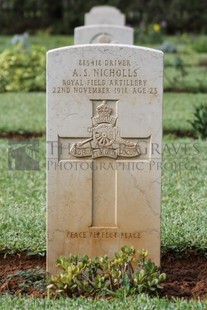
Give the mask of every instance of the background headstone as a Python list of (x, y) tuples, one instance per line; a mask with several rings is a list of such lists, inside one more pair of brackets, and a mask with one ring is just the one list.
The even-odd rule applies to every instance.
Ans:
[(90, 11), (90, 12), (85, 14), (85, 25), (106, 24), (117, 25), (124, 26), (125, 24), (125, 15), (122, 14), (117, 8), (110, 6), (94, 6)]
[(163, 53), (157, 50), (139, 47), (122, 45), (83, 45), (56, 49), (48, 52), (47, 63), (47, 160), (48, 167), (47, 178), (47, 268), (49, 272), (56, 272), (55, 263), (58, 257), (62, 255), (76, 254), (94, 256), (107, 254), (112, 255), (123, 245), (133, 246), (140, 250), (145, 249), (149, 251), (149, 257), (159, 265), (160, 259), (160, 213), (161, 171), (162, 105)]
[(83, 44), (106, 43), (128, 44), (130, 45), (133, 44), (133, 29), (129, 27), (122, 26), (106, 25), (98, 25), (92, 26), (94, 25), (90, 26), (83, 26), (75, 28), (74, 44), (76, 45)]

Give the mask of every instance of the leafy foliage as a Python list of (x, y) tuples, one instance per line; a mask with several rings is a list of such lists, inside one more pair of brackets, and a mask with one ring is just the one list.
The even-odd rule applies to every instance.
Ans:
[(207, 138), (207, 105), (202, 104), (200, 105), (195, 107), (194, 115), (194, 119), (191, 121), (188, 122), (192, 125), (192, 126), (198, 138), (203, 139), (203, 140)]
[(14, 47), (4, 50), (0, 55), (0, 65), (1, 69), (0, 74), (0, 92), (13, 91), (41, 91), (45, 90), (45, 60), (46, 48), (36, 45), (29, 46), (28, 48), (24, 48), (24, 45), (19, 44)]
[(46, 0), (42, 1), (28, 0), (9, 0), (0, 2), (0, 25), (2, 33), (12, 33), (16, 31), (20, 32), (26, 29), (33, 31), (40, 29), (49, 29), (54, 33), (72, 33), (74, 28), (83, 24), (84, 17), (84, 13), (88, 12), (93, 6), (100, 5), (110, 5), (118, 8), (127, 16), (127, 23), (133, 26), (137, 26), (144, 20), (147, 24), (160, 22), (164, 17), (167, 22), (169, 33), (184, 32), (197, 32), (201, 31), (206, 32), (207, 19), (206, 14), (206, 0), (193, 0), (189, 1), (183, 0), (147, 0), (147, 6), (145, 0), (136, 1), (132, 0), (125, 1), (121, 0), (91, 0), (85, 1), (77, 0), (54, 1)]
[(171, 79), (166, 76), (166, 79), (169, 79), (171, 83), (173, 86), (184, 82), (185, 77), (188, 75), (188, 70), (187, 72), (186, 67), (181, 57), (180, 56), (176, 56), (174, 63), (174, 68), (176, 72), (176, 75)]
[(57, 262), (57, 267), (63, 269), (63, 272), (57, 275), (53, 275), (51, 278), (51, 284), (47, 287), (57, 294), (62, 294), (71, 297), (77, 297), (82, 295), (87, 296), (114, 296), (118, 297), (125, 296), (134, 295), (142, 293), (155, 293), (157, 289), (161, 288), (161, 283), (166, 279), (166, 275), (164, 273), (160, 274), (159, 269), (155, 264), (149, 260), (146, 260), (147, 252), (143, 250), (140, 255), (140, 259), (136, 260), (135, 271), (132, 264), (135, 260), (135, 249), (132, 247), (123, 246), (119, 252), (111, 259), (107, 256), (97, 257), (91, 259), (87, 256), (82, 257), (75, 255), (70, 255), (69, 258), (64, 257), (60, 257)]
[(154, 44), (161, 43), (163, 39), (163, 33), (164, 31), (162, 25), (157, 23), (147, 25), (145, 22), (142, 22), (140, 26), (137, 28), (135, 28), (135, 42), (139, 44)]
[(164, 52), (165, 53), (177, 53), (177, 48), (175, 44), (171, 42), (167, 41), (164, 41), (159, 47), (158, 45), (158, 49)]

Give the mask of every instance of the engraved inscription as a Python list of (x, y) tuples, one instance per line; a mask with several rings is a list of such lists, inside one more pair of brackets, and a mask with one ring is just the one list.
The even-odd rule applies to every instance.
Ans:
[(106, 101), (104, 99), (102, 103), (96, 109), (98, 115), (92, 118), (92, 124), (93, 126), (88, 129), (92, 134), (91, 138), (85, 140), (81, 142), (75, 143), (71, 146), (70, 153), (72, 155), (75, 157), (85, 157), (92, 156), (92, 158), (106, 157), (115, 158), (119, 156), (124, 157), (138, 157), (141, 153), (140, 148), (137, 142), (132, 142), (121, 138), (120, 135), (119, 129), (116, 125), (117, 117), (111, 116), (112, 112), (112, 108), (108, 106)]
[(67, 231), (66, 234), (67, 238), (74, 239), (84, 239), (88, 238), (93, 239), (140, 239), (141, 237), (141, 233), (139, 232), (116, 232), (104, 231), (98, 232), (100, 231), (90, 232), (85, 231), (83, 232), (75, 232)]
[(132, 64), (131, 60), (127, 59), (118, 60), (106, 59), (92, 60), (94, 59), (80, 59), (72, 70), (71, 76), (62, 80), (59, 85), (54, 85), (51, 90), (53, 94), (123, 94), (148, 95), (152, 95), (154, 96), (159, 95), (156, 85), (148, 85), (148, 80), (144, 77), (137, 64)]

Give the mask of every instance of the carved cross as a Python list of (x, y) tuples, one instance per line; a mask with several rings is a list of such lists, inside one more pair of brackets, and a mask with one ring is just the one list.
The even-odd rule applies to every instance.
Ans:
[[(107, 227), (117, 227), (117, 170), (116, 163), (117, 159), (123, 160), (127, 158), (128, 163), (130, 158), (135, 158), (141, 156), (141, 150), (138, 141), (140, 139), (149, 140), (150, 137), (144, 137), (135, 139), (127, 137), (129, 140), (122, 138), (117, 123), (117, 112), (112, 107), (116, 101), (112, 102), (110, 106), (104, 99), (100, 104), (96, 106), (96, 113), (92, 118), (92, 127), (88, 128), (88, 130), (91, 134), (91, 138), (80, 138), (81, 141), (71, 144), (72, 138), (67, 137), (59, 137), (59, 145), (62, 144), (68, 143), (70, 159), (75, 158), (82, 160), (83, 158), (88, 159), (92, 158), (92, 164), (93, 168), (92, 175), (92, 227), (103, 227), (103, 217), (104, 219), (104, 223), (108, 223)], [(102, 163), (97, 170), (95, 165)], [(61, 155), (59, 151), (59, 160), (61, 159)]]

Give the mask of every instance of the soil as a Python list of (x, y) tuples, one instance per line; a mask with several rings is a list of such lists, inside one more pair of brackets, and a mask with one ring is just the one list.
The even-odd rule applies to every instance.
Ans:
[(205, 300), (207, 297), (207, 257), (203, 254), (198, 254), (193, 251), (188, 253), (185, 255), (179, 256), (178, 254), (172, 253), (168, 253), (162, 256), (161, 261), (161, 271), (166, 273), (167, 279), (163, 286), (163, 289), (161, 295), (170, 298), (175, 297), (187, 299), (198, 299)]
[(15, 132), (0, 132), (0, 138), (3, 139), (8, 139), (15, 140), (19, 141), (26, 140), (30, 139), (43, 137), (45, 134), (45, 132), (39, 132), (35, 133), (33, 132), (29, 132), (21, 134), (19, 134)]
[[(194, 252), (180, 256), (174, 253), (167, 253), (162, 256), (161, 261), (161, 271), (166, 273), (167, 279), (164, 283), (160, 294), (162, 297), (166, 297), (170, 299), (177, 297), (187, 299), (199, 299), (204, 300), (207, 296), (207, 257), (203, 254), (197, 254)], [(27, 294), (30, 296), (39, 297), (43, 297), (47, 295), (44, 282), (45, 268), (46, 266), (45, 257), (37, 256), (29, 256), (26, 252), (13, 255), (9, 254), (0, 254), (0, 293), (8, 293), (18, 295)]]

